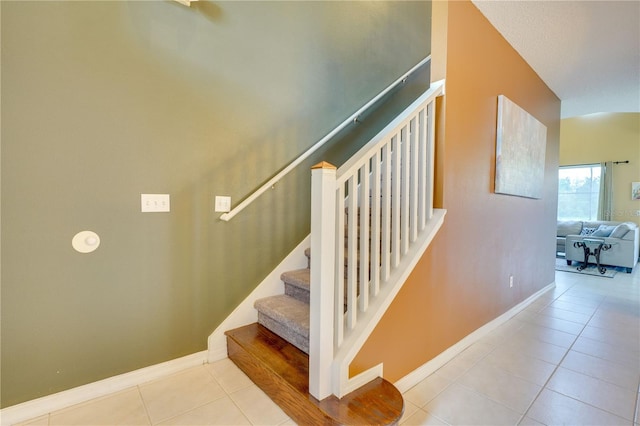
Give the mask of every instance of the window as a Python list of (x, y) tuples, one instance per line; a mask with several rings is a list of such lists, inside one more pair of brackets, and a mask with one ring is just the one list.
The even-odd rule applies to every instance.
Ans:
[(559, 167), (558, 207), (558, 220), (596, 220), (598, 213), (598, 205), (600, 189), (601, 172), (601, 168), (600, 164), (590, 164), (592, 165), (568, 166)]

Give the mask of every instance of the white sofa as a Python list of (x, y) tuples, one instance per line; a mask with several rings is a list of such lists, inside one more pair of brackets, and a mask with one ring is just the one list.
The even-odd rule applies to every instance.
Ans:
[[(558, 222), (557, 251), (564, 251), (566, 260), (570, 266), (573, 261), (584, 262), (584, 250), (580, 247), (575, 247), (574, 243), (582, 241), (585, 237), (603, 239), (604, 243), (612, 245), (609, 250), (602, 250), (600, 254), (600, 263), (604, 265), (624, 267), (629, 274), (638, 262), (640, 247), (640, 230), (637, 224), (630, 222), (598, 221), (592, 221), (574, 222)], [(590, 257), (590, 262), (595, 262), (594, 258)]]

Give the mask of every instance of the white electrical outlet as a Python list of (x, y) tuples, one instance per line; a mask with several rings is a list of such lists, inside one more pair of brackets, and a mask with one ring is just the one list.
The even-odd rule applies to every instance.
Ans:
[(215, 212), (229, 212), (231, 209), (231, 197), (229, 196), (216, 196), (215, 199)]
[(170, 212), (170, 194), (141, 194), (141, 212)]
[(513, 281), (514, 283), (513, 276), (514, 275), (510, 275), (509, 278), (509, 285), (511, 289), (513, 286)]

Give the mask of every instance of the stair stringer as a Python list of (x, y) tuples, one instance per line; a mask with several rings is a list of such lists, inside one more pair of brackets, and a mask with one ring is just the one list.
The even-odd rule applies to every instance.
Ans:
[(345, 334), (342, 344), (339, 349), (335, 352), (332, 364), (332, 373), (333, 394), (340, 398), (357, 389), (377, 377), (382, 377), (383, 365), (379, 364), (353, 377), (349, 377), (349, 367), (353, 360), (369, 337), (424, 253), (443, 224), (446, 213), (446, 209), (433, 209), (433, 215), (427, 223), (425, 228), (418, 236), (418, 240), (412, 243), (408, 253), (404, 255), (398, 267), (394, 269), (386, 284), (382, 287), (374, 300), (370, 300), (368, 309), (366, 313), (359, 312), (358, 322), (353, 330)]
[(225, 334), (226, 331), (252, 323), (257, 322), (258, 318), (258, 313), (254, 306), (255, 301), (262, 298), (284, 293), (284, 285), (281, 279), (281, 274), (287, 271), (305, 268), (308, 266), (308, 259), (305, 254), (305, 249), (309, 247), (310, 241), (310, 234), (287, 255), (287, 256), (232, 312), (214, 331), (208, 338), (208, 349), (207, 358), (208, 362), (214, 362), (223, 359), (227, 357), (227, 340)]

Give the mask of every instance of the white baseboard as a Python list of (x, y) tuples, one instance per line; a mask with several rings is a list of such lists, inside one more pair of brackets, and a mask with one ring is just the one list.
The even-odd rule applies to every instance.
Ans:
[[(358, 389), (373, 380), (379, 377), (384, 377), (383, 372), (383, 363), (380, 363), (352, 377), (342, 379), (342, 384), (335, 391), (336, 396), (342, 397)], [(340, 383), (340, 380), (335, 382)]]
[(490, 322), (484, 325), (438, 355), (434, 358), (394, 383), (394, 386), (402, 393), (407, 391), (443, 366), (471, 345), (487, 335), (498, 327), (506, 322), (525, 308), (546, 292), (556, 287), (554, 281), (525, 300)]
[(254, 302), (258, 299), (278, 294), (284, 293), (284, 285), (280, 277), (283, 272), (298, 269), (306, 268), (308, 265), (308, 259), (303, 252), (309, 247), (310, 241), (310, 236), (307, 236), (252, 292), (214, 331), (208, 338), (208, 361), (213, 362), (227, 357), (227, 349), (226, 338), (224, 334), (226, 331), (252, 323), (257, 322), (257, 312), (254, 306)]
[(193, 367), (207, 363), (207, 350), (193, 354), (112, 377), (32, 400), (12, 406), (0, 409), (0, 425), (6, 426), (21, 422), (37, 417), (77, 404), (129, 388)]
[(281, 263), (232, 313), (208, 338), (208, 350), (108, 378), (5, 408), (0, 410), (0, 426), (7, 426), (47, 414), (77, 404), (99, 397), (107, 395), (181, 371), (188, 368), (227, 358), (226, 340), (223, 332), (231, 329), (257, 321), (257, 312), (252, 305), (256, 299), (284, 292), (284, 286), (280, 278), (281, 273), (289, 270), (300, 269), (307, 266), (307, 259), (303, 252), (309, 247), (310, 236), (307, 236)]
[[(282, 272), (306, 267), (307, 261), (304, 252), (310, 242), (308, 236), (243, 302), (214, 332), (209, 338), (209, 349), (183, 357), (129, 372), (5, 408), (0, 410), (0, 425), (7, 426), (47, 414), (64, 408), (148, 382), (192, 367), (227, 358), (225, 331), (257, 321), (257, 314), (252, 304), (256, 299), (283, 292), (283, 286), (279, 276)], [(555, 283), (551, 283), (497, 318), (481, 327), (414, 371), (399, 380), (394, 384), (400, 392), (404, 393), (434, 372), (468, 347), (513, 317), (546, 292), (555, 287)]]

